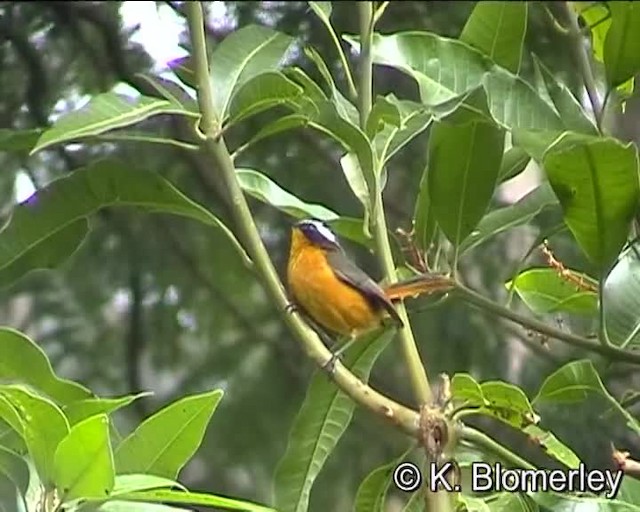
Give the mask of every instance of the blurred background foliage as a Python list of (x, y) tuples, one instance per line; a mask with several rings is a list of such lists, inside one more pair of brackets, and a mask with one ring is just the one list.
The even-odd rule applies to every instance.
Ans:
[[(199, 452), (180, 479), (191, 488), (270, 502), (272, 476), (313, 369), (254, 277), (244, 269), (229, 244), (218, 242), (203, 225), (181, 219), (120, 209), (106, 210), (92, 220), (93, 232), (77, 253), (57, 271), (35, 272), (0, 293), (0, 322), (25, 332), (41, 344), (59, 374), (82, 382), (100, 395), (113, 396), (149, 389), (155, 394), (119, 414), (123, 433), (143, 417), (179, 396), (220, 386), (227, 391)], [(124, 24), (121, 2), (0, 2), (0, 129), (27, 129), (46, 125), (56, 114), (73, 109), (87, 96), (127, 85), (145, 94), (153, 93), (139, 73), (162, 71), (165, 63), (154, 62), (147, 49), (132, 40), (140, 27)], [(584, 355), (564, 345), (541, 338), (452, 301), (429, 309), (429, 299), (410, 304), (416, 336), (430, 375), (467, 371), (480, 380), (501, 379), (520, 385), (531, 394), (558, 364)], [(198, 154), (167, 146), (131, 143), (77, 144), (40, 152), (34, 158), (16, 150), (16, 142), (0, 139), (0, 213), (5, 221), (26, 185), (41, 186), (102, 155), (112, 155), (162, 174), (233, 227), (214, 168)], [(351, 193), (339, 166), (340, 149), (310, 130), (299, 129), (264, 140), (241, 154), (236, 165), (260, 170), (303, 200), (322, 204), (344, 215), (361, 216), (360, 205)], [(401, 454), (408, 441), (368, 413), (357, 410), (355, 420), (321, 474), (312, 494), (312, 510), (342, 510), (353, 498), (358, 483), (373, 468)], [(238, 27), (253, 23), (271, 26), (315, 47), (339, 78), (338, 85), (345, 91), (337, 56), (326, 31), (304, 2), (208, 2), (208, 32), (212, 46)], [(466, 280), (483, 293), (504, 302), (507, 294), (503, 283), (512, 277), (531, 243), (558, 220), (542, 214), (534, 223), (503, 234), (466, 255), (461, 266)], [(609, 465), (610, 442), (639, 451), (638, 442), (624, 437), (625, 426), (608, 421), (592, 403), (579, 409), (542, 411), (542, 422), (592, 466)], [(379, 31), (426, 30), (457, 38), (475, 2), (392, 2), (379, 27)], [(532, 2), (522, 74), (532, 76), (532, 51), (575, 92), (579, 86), (565, 37), (549, 22), (554, 3)], [(427, 131), (390, 162), (385, 198), (389, 227), (408, 230), (425, 158)], [(263, 203), (250, 202), (267, 247), (279, 270), (285, 265), (291, 219)], [(371, 384), (403, 402), (413, 403), (398, 347), (392, 344), (374, 368)], [(375, 92), (417, 99), (416, 86), (392, 69), (375, 69)], [(479, 426), (539, 464), (548, 464), (525, 438), (485, 420)], [(556, 257), (577, 270), (591, 270), (566, 232), (550, 238)], [(606, 384), (619, 395), (638, 386), (638, 379), (623, 364), (603, 365)], [(526, 173), (497, 189), (494, 206), (524, 194), (536, 180), (536, 169), (530, 166)], [(358, 31), (353, 2), (336, 2), (331, 19), (339, 33)], [(232, 149), (250, 137), (274, 114), (267, 113), (249, 119), (226, 135)], [(183, 2), (140, 2), (152, 4), (184, 30)], [(145, 122), (157, 133), (185, 133), (178, 121), (160, 116)], [(627, 138), (636, 137), (638, 102), (632, 100), (620, 125)], [(380, 275), (372, 254), (346, 243), (347, 248), (374, 277)], [(290, 57), (316, 79), (315, 68), (299, 50)], [(526, 266), (545, 265), (540, 250), (534, 250)], [(545, 319), (569, 330), (570, 321), (554, 315)]]

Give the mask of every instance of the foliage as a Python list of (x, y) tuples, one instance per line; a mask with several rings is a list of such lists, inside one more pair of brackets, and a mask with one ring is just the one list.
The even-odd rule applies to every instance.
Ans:
[[(185, 396), (145, 419), (123, 439), (114, 418), (119, 411), (145, 402), (136, 368), (129, 369), (128, 392), (114, 398), (100, 397), (74, 380), (59, 377), (48, 357), (28, 336), (10, 328), (0, 330), (0, 474), (6, 510), (180, 510), (180, 504), (238, 510), (271, 509), (212, 493), (193, 492), (176, 480), (203, 441), (207, 425), (223, 396), (234, 396), (242, 415), (232, 417), (224, 435), (263, 427), (245, 419), (244, 395), (264, 403), (261, 393), (286, 393), (291, 386), (283, 380), (261, 383), (254, 359), (268, 360), (261, 351), (269, 338), (277, 348), (278, 336), (256, 326), (258, 313), (274, 318), (281, 291), (265, 262), (254, 219), (268, 222), (273, 211), (295, 218), (319, 217), (361, 249), (375, 248), (389, 278), (397, 271), (451, 273), (454, 284), (448, 299), (465, 302), (580, 350), (578, 361), (574, 353), (556, 349), (550, 372), (527, 385), (502, 378), (477, 379), (472, 364), (450, 365), (451, 385), (437, 411), (456, 444), (443, 446), (440, 456), (462, 460), (470, 444), (474, 460), (497, 460), (516, 467), (575, 468), (588, 456), (554, 426), (553, 405), (569, 409), (591, 398), (616, 435), (638, 437), (638, 420), (607, 377), (608, 365), (639, 364), (639, 256), (633, 239), (638, 230), (639, 168), (637, 143), (623, 141), (603, 120), (606, 108), (625, 106), (640, 68), (637, 33), (640, 28), (640, 10), (631, 3), (561, 4), (478, 2), (467, 16), (457, 38), (418, 26), (378, 32), (397, 7), (387, 2), (358, 5), (359, 16), (369, 17), (356, 35), (336, 26), (337, 3), (309, 2), (309, 13), (328, 34), (335, 63), (311, 41), (254, 23), (241, 23), (207, 54), (212, 69), (204, 68), (195, 43), (188, 58), (173, 62), (176, 83), (152, 73), (136, 75), (120, 69), (120, 78), (139, 89), (133, 99), (109, 87), (48, 123), (53, 106), (31, 97), (38, 130), (20, 121), (17, 108), (10, 129), (0, 132), (0, 147), (10, 158), (37, 163), (46, 182), (27, 200), (15, 206), (0, 236), (0, 285), (18, 287), (42, 269), (59, 269), (86, 253), (92, 267), (92, 232), (109, 236), (101, 221), (118, 229), (129, 264), (131, 342), (126, 357), (136, 363), (145, 285), (159, 297), (180, 284), (184, 303), (173, 315), (193, 327), (188, 349), (204, 360), (200, 373), (216, 375), (214, 390)], [(274, 475), (274, 505), (278, 510), (302, 512), (313, 506), (313, 493), (348, 433), (357, 404), (373, 408), (365, 397), (370, 375), (389, 352), (391, 332), (353, 347), (344, 360), (357, 382), (336, 378), (340, 386), (316, 372), (292, 426), (285, 451)], [(640, 504), (631, 476), (625, 476), (620, 496), (609, 503), (593, 495), (531, 493), (479, 495), (464, 485), (453, 506), (468, 510), (561, 510), (580, 504), (595, 510), (637, 510)], [(342, 174), (340, 192), (332, 175), (327, 195), (312, 194), (315, 170), (303, 168), (276, 178), (260, 155), (261, 144), (289, 137), (303, 132)], [(471, 260), (523, 225), (535, 230), (514, 271), (511, 265), (483, 275), (522, 303), (493, 301), (471, 288)], [(358, 510), (382, 510), (395, 496), (391, 483), (391, 471), (400, 461), (425, 457), (422, 451), (399, 443), (383, 457), (366, 461), (368, 474), (348, 500)], [(391, 253), (387, 213), (395, 162), (419, 153), (423, 158), (403, 197), (414, 204), (411, 232), (400, 232)], [(170, 243), (200, 285), (209, 287), (228, 310), (205, 329), (208, 308), (181, 276), (159, 273), (149, 286), (141, 269), (148, 261), (165, 268), (164, 247)], [(540, 19), (577, 54), (575, 68), (534, 53), (527, 38)], [(531, 161), (543, 171), (537, 187), (515, 204), (497, 202), (500, 184), (520, 175)], [(158, 147), (197, 160), (192, 169), (158, 170), (164, 162), (128, 155), (126, 145)], [(533, 441), (536, 449), (524, 458), (504, 440), (478, 434), (471, 423), (499, 428)], [(233, 315), (258, 345), (237, 353), (233, 361), (215, 358), (221, 345), (238, 343), (233, 328), (224, 325)], [(366, 73), (372, 66), (374, 75), (392, 72), (412, 83), (414, 95), (399, 87), (387, 91)], [(161, 218), (160, 242), (148, 240), (139, 213), (124, 215), (131, 206)], [(94, 294), (94, 316), (118, 291), (87, 280), (85, 294)], [(395, 362), (396, 380), (411, 381), (416, 368), (403, 338), (403, 358)], [(570, 247), (565, 260), (543, 245), (546, 263), (529, 264), (531, 255), (547, 239)], [(47, 155), (59, 152), (69, 165), (67, 176), (46, 171)], [(189, 42), (199, 41), (198, 7), (187, 6)], [(215, 272), (201, 267), (208, 243), (222, 256)], [(313, 356), (313, 343), (288, 319), (291, 334)], [(245, 293), (259, 274), (268, 299)], [(424, 510), (418, 494), (400, 501), (405, 510)], [(181, 362), (185, 354), (173, 346), (162, 354), (166, 360)], [(174, 237), (168, 214), (188, 219)], [(547, 323), (548, 315), (563, 315), (571, 330)], [(562, 79), (563, 73), (581, 76), (577, 91)], [(269, 360), (276, 375), (287, 362), (281, 357)], [(244, 194), (260, 203), (251, 211), (244, 207)], [(588, 432), (608, 445), (610, 432)], [(75, 165), (74, 147), (82, 147), (82, 165)], [(606, 22), (595, 23), (591, 9), (602, 12)], [(351, 59), (361, 60), (357, 85)], [(599, 104), (599, 83), (605, 84), (603, 105)], [(243, 21), (243, 5), (236, 5), (237, 20)], [(117, 25), (104, 33), (118, 39)], [(304, 67), (291, 54), (306, 55)], [(430, 345), (420, 347), (431, 363)], [(21, 37), (8, 35), (18, 49)], [(310, 160), (308, 144), (301, 161)]]

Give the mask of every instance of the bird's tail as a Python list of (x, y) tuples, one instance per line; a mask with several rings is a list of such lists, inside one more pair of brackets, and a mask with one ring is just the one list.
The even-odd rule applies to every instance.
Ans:
[(454, 285), (454, 281), (448, 277), (440, 274), (419, 274), (419, 275), (403, 281), (389, 285), (384, 287), (384, 291), (388, 299), (392, 301), (398, 301), (410, 297), (416, 297), (422, 294), (450, 290)]

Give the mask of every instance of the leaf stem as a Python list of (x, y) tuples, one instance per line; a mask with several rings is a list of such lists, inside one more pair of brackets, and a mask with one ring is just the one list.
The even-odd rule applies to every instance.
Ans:
[[(364, 131), (372, 105), (372, 70), (373, 66), (371, 50), (373, 37), (373, 3), (366, 1), (358, 1), (361, 43), (359, 93), (358, 99), (361, 127)], [(432, 400), (432, 394), (424, 365), (421, 360), (404, 305), (398, 303), (397, 310), (404, 324), (404, 328), (399, 331), (404, 358), (406, 363), (413, 391), (420, 405), (428, 403)], [(389, 240), (382, 196), (382, 192), (379, 188), (372, 192), (374, 235), (378, 257), (388, 282), (395, 282), (397, 278)]]
[(598, 129), (602, 131), (602, 107), (599, 100), (596, 84), (588, 50), (584, 42), (584, 38), (579, 26), (577, 15), (574, 13), (569, 1), (565, 1), (563, 5), (569, 26), (569, 37), (572, 43), (572, 49), (577, 63), (581, 72), (585, 88), (591, 104)]
[(511, 464), (513, 466), (518, 468), (536, 470), (535, 466), (513, 452), (503, 445), (497, 442), (483, 432), (468, 426), (461, 426), (461, 438), (481, 448), (487, 452), (492, 453), (500, 459)]
[(640, 364), (640, 353), (621, 349), (612, 345), (604, 345), (596, 341), (577, 335), (557, 329), (537, 320), (518, 313), (495, 302), (468, 288), (458, 282), (452, 293), (457, 293), (462, 299), (477, 307), (495, 315), (506, 318), (526, 328), (564, 342), (572, 346), (594, 352), (612, 360), (635, 364)]
[[(254, 269), (274, 304), (281, 313), (285, 322), (292, 333), (301, 343), (306, 353), (320, 368), (332, 358), (331, 354), (314, 331), (296, 313), (286, 313), (288, 301), (281, 282), (261, 239), (245, 197), (237, 179), (234, 166), (223, 138), (218, 136), (218, 120), (214, 109), (212, 87), (209, 81), (208, 63), (205, 42), (202, 6), (200, 2), (188, 2), (186, 8), (196, 73), (198, 102), (202, 113), (202, 129), (204, 137), (204, 150), (210, 157), (230, 198), (231, 214), (235, 222), (240, 240), (254, 264)], [(337, 361), (332, 376), (338, 387), (355, 401), (414, 437), (418, 437), (419, 414), (414, 411), (381, 394), (363, 382)]]
[(327, 23), (327, 28), (338, 53), (347, 80), (349, 98), (354, 102), (357, 97), (357, 91), (352, 70), (348, 60), (344, 49), (340, 43), (336, 32), (329, 20)]

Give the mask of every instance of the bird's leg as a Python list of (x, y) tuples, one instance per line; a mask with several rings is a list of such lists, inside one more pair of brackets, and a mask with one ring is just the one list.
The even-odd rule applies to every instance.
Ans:
[(351, 347), (358, 337), (354, 335), (348, 337), (346, 342), (336, 350), (332, 352), (330, 358), (321, 368), (331, 374), (333, 374), (335, 370), (335, 363), (346, 350)]

